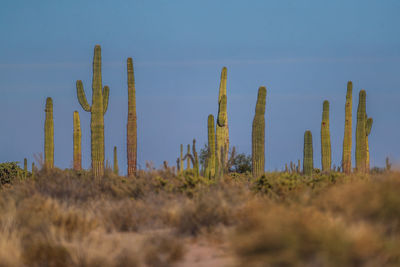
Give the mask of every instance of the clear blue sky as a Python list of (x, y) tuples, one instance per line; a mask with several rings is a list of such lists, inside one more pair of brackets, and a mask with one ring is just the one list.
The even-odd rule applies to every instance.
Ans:
[(302, 159), (303, 135), (306, 128), (313, 131), (315, 165), (320, 167), (320, 129), (323, 99), (331, 102), (331, 128), (333, 163), (340, 165), (344, 127), (344, 106), (347, 80), (352, 80), (354, 85), (354, 116), (357, 108), (358, 92), (363, 87), (367, 92), (367, 113), (375, 120), (370, 139), (372, 165), (384, 166), (385, 156), (390, 156), (393, 161), (400, 162), (400, 0), (349, 0), (343, 1), (299, 0), (253, 1), (216, 0), (101, 1), (2, 0), (0, 12), (0, 111), (1, 115), (0, 161), (22, 161), (25, 156), (31, 163), (34, 154), (43, 151), (44, 106), (47, 95), (53, 98), (55, 127), (55, 164), (63, 168), (70, 167), (72, 160), (72, 116), (74, 109), (80, 112), (83, 135), (83, 163), (86, 168), (90, 166), (90, 114), (84, 112), (77, 101), (75, 81), (82, 78), (89, 100), (91, 96), (92, 58), (95, 44), (102, 45), (103, 71), (103, 83), (110, 86), (109, 110), (105, 116), (106, 159), (112, 160), (112, 147), (117, 145), (120, 169), (126, 172), (126, 128), (127, 110), (126, 59), (133, 56), (136, 82), (138, 125), (138, 161), (143, 169), (146, 161), (154, 161), (156, 168), (166, 159), (172, 166), (179, 154), (179, 144), (189, 144), (196, 137), (199, 150), (207, 139), (206, 123), (209, 113), (216, 114), (220, 72), (223, 65), (228, 67), (228, 110), (231, 144), (237, 146), (240, 152), (251, 153), (251, 128), (258, 87), (264, 84), (267, 88), (266, 136), (266, 170), (282, 169), (285, 163)]

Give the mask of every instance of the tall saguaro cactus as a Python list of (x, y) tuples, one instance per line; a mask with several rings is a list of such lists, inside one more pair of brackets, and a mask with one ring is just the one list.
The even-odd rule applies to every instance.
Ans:
[(137, 124), (136, 105), (136, 101), (135, 82), (133, 64), (132, 58), (128, 58), (127, 61), (128, 83), (128, 111), (127, 134), (127, 150), (128, 172), (128, 176), (132, 176), (135, 175), (137, 166)]
[(367, 126), (366, 103), (366, 94), (365, 90), (361, 90), (359, 94), (359, 100), (357, 114), (356, 138), (356, 166), (357, 172), (363, 173), (367, 173), (367, 138)]
[(324, 101), (323, 104), (323, 111), (321, 127), (321, 153), (322, 167), (322, 171), (327, 172), (331, 171), (331, 143), (330, 134), (329, 113), (329, 101)]
[(252, 133), (252, 171), (253, 177), (258, 177), (264, 173), (265, 169), (265, 116), (266, 96), (267, 92), (266, 91), (266, 87), (261, 86), (263, 87), (259, 87), (254, 119), (253, 118)]
[(117, 148), (118, 147), (114, 146), (113, 157), (113, 170), (114, 174), (119, 175), (118, 159), (117, 158)]
[(44, 142), (45, 146), (44, 145), (45, 155), (45, 167), (46, 169), (50, 169), (54, 167), (54, 132), (53, 111), (53, 103), (52, 98), (48, 97), (46, 100), (46, 106), (45, 111), (46, 115), (45, 122), (45, 138)]
[(78, 170), (77, 171), (82, 169), (82, 165), (81, 161), (82, 157), (81, 144), (81, 132), (80, 119), (78, 111), (74, 111), (73, 116), (73, 166), (74, 170)]
[(303, 171), (304, 175), (311, 176), (313, 171), (313, 146), (312, 135), (311, 131), (306, 131), (304, 137), (304, 144), (303, 167)]
[(180, 172), (183, 172), (184, 168), (183, 153), (183, 144), (181, 144), (180, 147)]
[(100, 45), (96, 45), (94, 50), (93, 69), (92, 92), (92, 106), (88, 104), (83, 86), (82, 81), (78, 80), (76, 84), (78, 101), (84, 110), (91, 113), (91, 147), (92, 169), (94, 177), (99, 177), (104, 175), (104, 115), (107, 111), (109, 98), (109, 87), (107, 86), (102, 87), (101, 58), (101, 49)]
[(196, 141), (197, 140), (193, 139), (193, 143), (192, 148), (194, 160), (194, 166), (193, 166), (196, 176), (199, 176), (199, 162), (198, 155), (196, 149)]
[[(227, 91), (226, 87), (227, 79), (227, 68), (224, 66), (221, 72), (221, 77), (219, 90), (218, 105), (218, 113), (216, 127), (216, 139), (217, 145), (216, 143), (217, 158), (220, 163), (223, 157), (224, 159), (223, 166), (219, 167), (222, 168), (227, 164), (228, 155), (229, 151), (229, 132), (227, 110)], [(221, 154), (223, 150), (224, 155)]]
[(214, 178), (216, 173), (216, 152), (215, 135), (214, 116), (210, 114), (208, 117), (208, 162), (206, 176), (209, 178)]
[(347, 90), (345, 108), (345, 125), (343, 145), (342, 165), (342, 169), (344, 173), (348, 174), (351, 172), (352, 162), (352, 127), (352, 92), (353, 86), (351, 81), (349, 81), (347, 85)]
[[(190, 168), (190, 159), (191, 158), (187, 157), (187, 168), (185, 169), (190, 170), (191, 166)], [(187, 147), (187, 153), (189, 156), (191, 152), (190, 151), (190, 144), (188, 144)]]

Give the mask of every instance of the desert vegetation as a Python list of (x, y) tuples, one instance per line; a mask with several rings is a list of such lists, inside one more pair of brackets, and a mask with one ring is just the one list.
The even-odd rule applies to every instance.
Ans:
[(400, 174), (392, 170), (388, 159), (386, 169), (371, 168), (368, 138), (372, 128), (372, 119), (366, 115), (366, 90), (360, 90), (357, 114), (355, 166), (352, 170), (352, 83), (348, 81), (345, 108), (345, 132), (343, 142), (342, 164), (337, 168), (332, 167), (332, 152), (330, 130), (330, 102), (325, 100), (322, 106), (321, 137), (321, 170), (314, 168), (313, 134), (308, 129), (304, 134), (303, 164), (290, 162), (282, 172), (265, 172), (265, 111), (267, 103), (267, 87), (259, 86), (252, 127), (252, 156), (240, 153), (230, 144), (227, 107), (227, 67), (222, 68), (218, 99), (218, 115), (208, 114), (207, 121), (208, 143), (197, 153), (196, 138), (186, 149), (182, 143), (176, 166), (169, 166), (167, 162), (158, 170), (149, 162), (144, 170), (137, 169), (137, 128), (135, 82), (132, 57), (127, 59), (128, 86), (127, 147), (127, 175), (122, 177), (117, 155), (117, 147), (114, 147), (113, 167), (104, 162), (104, 116), (107, 112), (110, 89), (102, 84), (101, 61), (101, 49), (98, 45), (94, 48), (92, 94), (92, 106), (88, 103), (81, 79), (76, 82), (77, 98), (83, 110), (91, 113), (91, 169), (82, 169), (81, 125), (78, 111), (73, 111), (73, 168), (62, 170), (54, 166), (54, 140), (53, 103), (50, 97), (46, 98), (44, 137), (44, 159), (37, 162), (29, 173), (26, 158), (22, 169), (14, 162), (0, 164), (1, 189), (0, 194), (0, 266), (253, 266), (400, 266)]

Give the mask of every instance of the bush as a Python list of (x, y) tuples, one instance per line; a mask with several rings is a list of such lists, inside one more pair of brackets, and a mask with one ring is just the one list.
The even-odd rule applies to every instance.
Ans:
[(5, 163), (0, 163), (0, 181), (1, 185), (13, 183), (17, 178), (22, 177), (23, 171), (20, 167), (19, 167), (17, 162), (7, 162)]

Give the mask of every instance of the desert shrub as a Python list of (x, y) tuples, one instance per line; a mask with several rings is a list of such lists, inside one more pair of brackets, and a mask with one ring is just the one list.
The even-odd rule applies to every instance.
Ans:
[(2, 185), (6, 184), (10, 184), (14, 182), (17, 178), (22, 177), (23, 171), (18, 165), (18, 162), (7, 162), (3, 163), (0, 163), (0, 184)]
[(176, 262), (180, 261), (184, 255), (184, 248), (181, 240), (179, 240), (170, 235), (161, 234), (157, 234), (145, 240), (144, 247), (144, 254), (145, 262), (148, 266), (153, 267), (163, 267), (174, 266)]
[(231, 244), (239, 260), (239, 266), (361, 266), (385, 266), (390, 263), (391, 251), (387, 249), (386, 242), (378, 235), (374, 229), (366, 225), (358, 225), (354, 227), (350, 227), (344, 223), (320, 212), (316, 209), (292, 205), (264, 203), (252, 204), (242, 215), (242, 222), (237, 228)]

